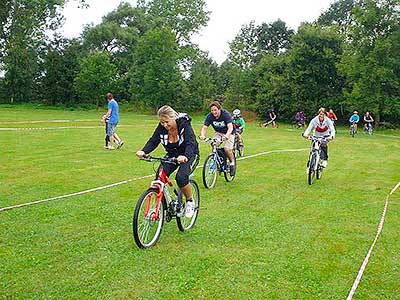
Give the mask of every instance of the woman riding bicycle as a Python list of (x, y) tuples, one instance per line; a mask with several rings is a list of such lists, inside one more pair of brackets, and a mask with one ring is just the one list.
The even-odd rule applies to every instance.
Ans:
[(363, 118), (364, 124), (364, 130), (367, 131), (368, 131), (368, 126), (372, 126), (372, 124), (374, 121), (374, 120), (371, 114), (369, 113), (371, 112), (366, 112)]
[(223, 109), (218, 101), (213, 101), (210, 105), (210, 112), (205, 119), (204, 124), (201, 130), (200, 139), (203, 140), (206, 138), (206, 133), (209, 126), (211, 125), (215, 131), (214, 136), (221, 139), (224, 143), (224, 151), (230, 162), (230, 170), (231, 176), (235, 176), (235, 161), (233, 151), (234, 142), (236, 130), (233, 125), (233, 121), (231, 116), (229, 112)]
[[(307, 139), (314, 128), (314, 137), (326, 137), (326, 141), (331, 141), (335, 136), (335, 130), (332, 122), (326, 115), (325, 108), (319, 108), (319, 114), (310, 121), (309, 125), (303, 134), (303, 137)], [(328, 156), (328, 147), (327, 143), (321, 143), (321, 163), (322, 167), (326, 168), (327, 164)]]
[(164, 146), (168, 157), (176, 157), (179, 165), (169, 164), (163, 164), (164, 170), (168, 176), (177, 169), (176, 180), (177, 184), (184, 195), (186, 199), (185, 212), (186, 217), (191, 218), (194, 213), (194, 204), (192, 198), (192, 188), (189, 182), (189, 176), (191, 172), (191, 164), (199, 154), (199, 150), (195, 135), (191, 125), (191, 119), (189, 115), (181, 113), (179, 114), (168, 105), (161, 107), (158, 111), (158, 116), (160, 121), (153, 134), (145, 145), (142, 150), (137, 151), (136, 155), (140, 158), (144, 158), (148, 154), (155, 150), (160, 143)]

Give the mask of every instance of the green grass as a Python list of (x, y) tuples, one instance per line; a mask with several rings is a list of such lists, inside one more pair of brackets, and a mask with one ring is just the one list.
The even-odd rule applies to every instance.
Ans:
[[(136, 201), (149, 184), (150, 179), (139, 180), (104, 190), (26, 207), (0, 212), (0, 299), (345, 299), (374, 238), (387, 195), (400, 179), (400, 136), (398, 131), (383, 131), (371, 136), (360, 134), (354, 139), (348, 136), (345, 128), (339, 128), (339, 134), (329, 147), (329, 165), (322, 179), (308, 187), (305, 170), (308, 151), (273, 153), (239, 161), (237, 176), (232, 184), (219, 177), (215, 189), (204, 190), (199, 169), (195, 177), (200, 186), (202, 206), (195, 228), (191, 232), (179, 233), (175, 222), (167, 223), (157, 245), (149, 250), (139, 250), (133, 242), (131, 231), (131, 218)], [(86, 129), (71, 128), (51, 130), (36, 130), (0, 131), (0, 208), (76, 192), (150, 174), (153, 166), (136, 159), (134, 154), (147, 141), (157, 122), (155, 117), (123, 112), (118, 134), (127, 142), (120, 151), (103, 151), (104, 129), (99, 119), (103, 112), (19, 109), (0, 107), (2, 117), (0, 128), (57, 127), (94, 126)], [(354, 299), (400, 299), (400, 245), (399, 241), (400, 219), (400, 190), (391, 196), (384, 226)], [(273, 150), (309, 148), (309, 143), (300, 137), (300, 133), (282, 124), (279, 129), (257, 127), (255, 123), (249, 123), (244, 136), (247, 155)], [(200, 144), (202, 161), (210, 150), (205, 142)], [(200, 132), (202, 117), (195, 117), (193, 122), (196, 133)], [(69, 120), (62, 122), (45, 122), (50, 120)]]

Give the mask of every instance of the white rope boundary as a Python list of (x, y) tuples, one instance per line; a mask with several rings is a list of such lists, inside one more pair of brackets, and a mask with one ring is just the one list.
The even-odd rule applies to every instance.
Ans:
[(130, 179), (115, 183), (91, 189), (73, 193), (64, 195), (36, 201), (25, 203), (20, 204), (2, 208), (0, 208), (0, 212), (17, 208), (43, 203), (51, 201), (70, 197), (84, 194), (101, 190), (128, 183), (134, 181), (146, 178), (152, 177), (154, 175), (147, 175), (142, 177)]
[[(346, 300), (352, 300), (360, 282), (367, 265), (372, 252), (382, 230), (387, 210), (390, 195), (392, 195), (400, 186), (400, 182), (398, 182), (396, 186), (392, 189), (390, 193), (386, 198), (384, 207), (380, 221), (378, 227), (377, 233), (371, 246), (362, 264), (355, 280)], [(41, 200), (0, 208), (0, 212), (9, 210), (38, 204), (56, 200), (75, 196), (93, 192), (105, 189), (135, 181), (155, 176), (152, 174), (136, 178), (130, 179), (115, 183), (91, 189), (69, 194), (64, 195)], [(293, 149), (273, 150), (259, 153), (239, 158), (236, 160), (242, 160), (257, 157), (262, 155), (266, 155), (274, 153), (295, 152), (304, 151), (309, 149), (307, 148), (302, 148), (300, 149)], [(197, 168), (202, 168), (202, 166), (198, 166)]]
[(378, 239), (383, 227), (386, 214), (390, 195), (391, 195), (399, 188), (400, 184), (400, 182), (398, 182), (396, 186), (391, 190), (390, 194), (386, 196), (386, 198), (384, 207), (375, 238), (362, 264), (360, 268), (356, 278), (350, 291), (348, 295), (347, 300), (352, 300), (358, 286), (360, 282), (367, 265), (372, 252)]
[[(86, 190), (69, 194), (54, 197), (35, 201), (20, 204), (2, 208), (0, 208), (0, 212), (4, 211), (23, 207), (38, 204), (47, 202), (60, 199), (71, 197), (84, 194), (93, 192), (105, 189), (135, 181), (155, 176), (152, 174), (136, 178), (130, 179), (115, 183), (107, 185)], [(288, 152), (303, 151), (308, 149), (307, 147), (303, 149), (291, 149), (277, 150), (273, 150), (252, 155), (244, 157), (237, 159), (239, 160), (256, 157), (261, 155), (272, 154), (270, 153)], [(198, 166), (199, 169), (203, 166)]]

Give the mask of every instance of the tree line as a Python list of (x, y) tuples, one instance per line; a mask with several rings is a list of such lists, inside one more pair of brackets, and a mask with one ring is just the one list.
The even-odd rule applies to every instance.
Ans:
[[(228, 58), (219, 66), (208, 54), (191, 41), (191, 37), (207, 24), (210, 15), (204, 0), (138, 0), (135, 7), (123, 1), (114, 11), (107, 14), (99, 25), (87, 25), (78, 39), (68, 39), (56, 33), (63, 21), (62, 10), (66, 0), (16, 0), (0, 2), (0, 103), (42, 103), (48, 105), (91, 107), (105, 105), (105, 93), (111, 90), (119, 101), (137, 110), (155, 110), (162, 105), (169, 104), (179, 110), (192, 112), (206, 110), (210, 101), (217, 99), (228, 109), (238, 108), (256, 112), (261, 118), (269, 108), (273, 107), (282, 119), (291, 120), (296, 112), (302, 109), (309, 118), (322, 106), (332, 108), (344, 119), (354, 110), (372, 112), (378, 122), (388, 125), (400, 123), (400, 6), (398, 0), (337, 0), (313, 22), (301, 24), (296, 31), (289, 28), (282, 19), (258, 25), (253, 21), (243, 25), (237, 35), (229, 44)], [(86, 1), (80, 0), (82, 6)]]

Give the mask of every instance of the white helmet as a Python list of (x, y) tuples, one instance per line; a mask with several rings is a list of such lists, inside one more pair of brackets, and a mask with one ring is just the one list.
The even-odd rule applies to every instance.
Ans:
[(239, 109), (235, 109), (233, 112), (233, 116), (235, 117), (239, 117), (241, 115), (241, 111)]

